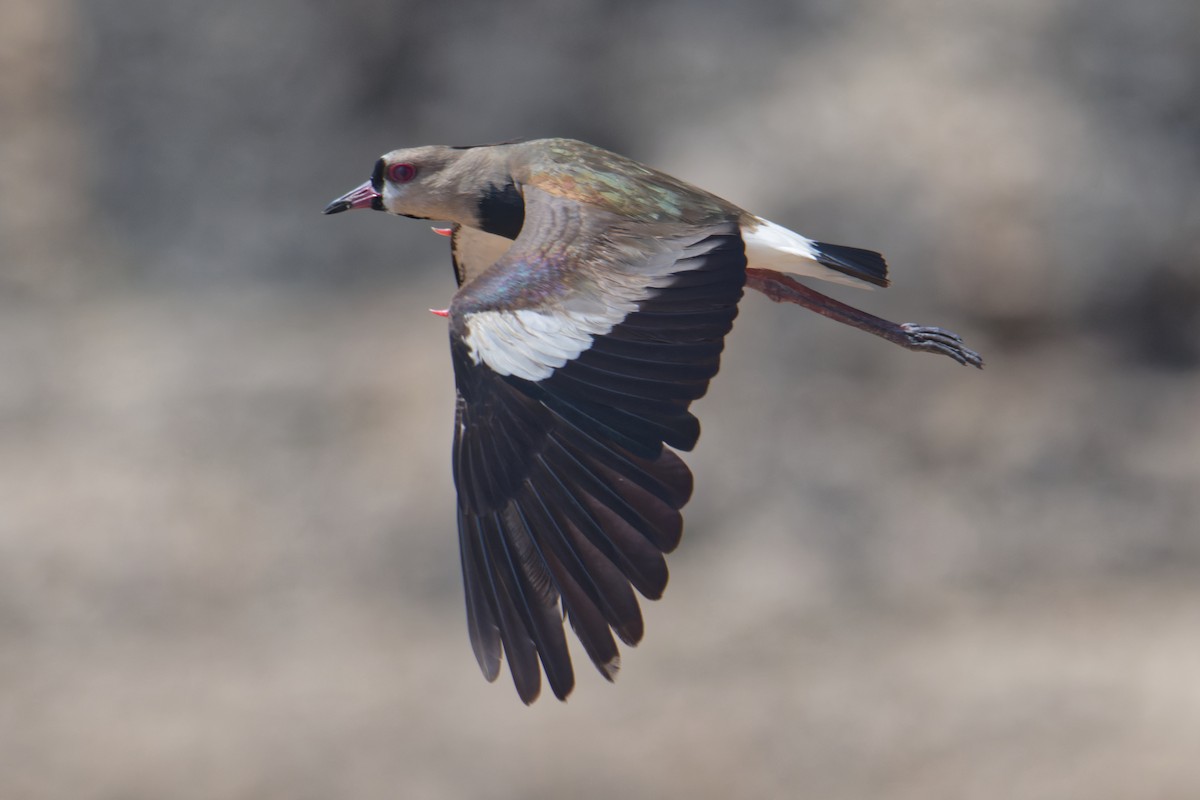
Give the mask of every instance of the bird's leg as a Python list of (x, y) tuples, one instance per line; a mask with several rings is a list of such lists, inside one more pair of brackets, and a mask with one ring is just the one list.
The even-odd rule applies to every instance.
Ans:
[(983, 361), (980, 355), (963, 344), (961, 337), (942, 328), (917, 325), (912, 323), (895, 323), (872, 315), (835, 300), (800, 283), (791, 275), (770, 269), (748, 268), (746, 287), (760, 291), (773, 301), (794, 303), (831, 319), (844, 323), (886, 339), (910, 350), (940, 353), (948, 356), (962, 364), (982, 368)]

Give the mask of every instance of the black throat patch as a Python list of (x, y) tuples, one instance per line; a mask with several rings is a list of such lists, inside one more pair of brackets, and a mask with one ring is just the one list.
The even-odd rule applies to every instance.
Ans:
[(483, 191), (478, 204), (478, 216), (480, 229), (487, 233), (502, 236), (509, 239), (515, 239), (522, 229), (524, 220), (524, 202), (521, 193), (511, 181), (502, 186), (490, 185)]

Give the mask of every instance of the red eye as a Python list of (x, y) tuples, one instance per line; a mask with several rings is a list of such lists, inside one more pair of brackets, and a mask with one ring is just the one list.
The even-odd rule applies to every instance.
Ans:
[(395, 183), (405, 183), (410, 181), (416, 176), (416, 169), (412, 164), (406, 163), (398, 163), (390, 166), (387, 171), (387, 175), (389, 180)]

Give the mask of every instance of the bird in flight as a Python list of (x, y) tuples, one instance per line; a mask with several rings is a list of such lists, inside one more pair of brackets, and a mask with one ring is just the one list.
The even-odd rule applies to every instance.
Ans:
[(914, 350), (945, 354), (962, 364), (982, 367), (982, 359), (956, 335), (941, 328), (889, 322), (829, 298), (797, 281), (796, 275), (860, 287), (888, 286), (887, 264), (877, 252), (811, 240), (664, 173), (595, 146), (564, 138), (465, 147), (431, 146), (395, 150), (377, 160), (370, 180), (327, 205), (324, 214), (367, 208), (413, 218), (447, 221), (454, 269), (459, 287), (447, 309), (433, 312), (447, 317), (457, 395), (452, 460), (469, 637), (478, 664), (489, 682), (497, 677), (504, 657), (522, 702), (538, 698), (543, 670), (551, 691), (562, 701), (572, 691), (575, 679), (563, 624), (567, 619), (594, 666), (611, 682), (620, 666), (617, 638), (633, 647), (643, 636), (643, 621), (635, 593), (658, 600), (668, 580), (665, 558), (681, 541), (683, 508), (692, 493), (692, 474), (675, 451), (691, 451), (701, 431), (688, 406), (709, 388), (745, 287), (762, 292), (774, 301), (794, 303)]

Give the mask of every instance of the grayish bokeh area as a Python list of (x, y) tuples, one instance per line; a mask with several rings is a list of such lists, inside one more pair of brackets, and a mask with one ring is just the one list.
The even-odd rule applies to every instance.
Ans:
[[(8, 0), (0, 10), (0, 798), (24, 799), (621, 798), (1191, 799), (1200, 796), (1200, 4), (1192, 0), (1066, 0), (859, 2), (260, 2)], [(989, 359), (984, 373), (898, 348), (800, 310), (748, 296), (711, 393), (696, 406), (706, 431), (690, 461), (698, 483), (665, 599), (646, 606), (648, 634), (611, 687), (583, 663), (571, 702), (521, 706), (506, 677), (485, 684), (466, 644), (448, 462), (453, 393), (444, 321), (428, 314), (454, 291), (444, 242), (420, 223), (365, 212), (322, 218), (321, 207), (365, 178), (378, 154), (397, 146), (573, 135), (647, 161), (818, 239), (881, 249), (893, 264), (892, 290), (835, 295), (886, 317), (954, 327)]]

